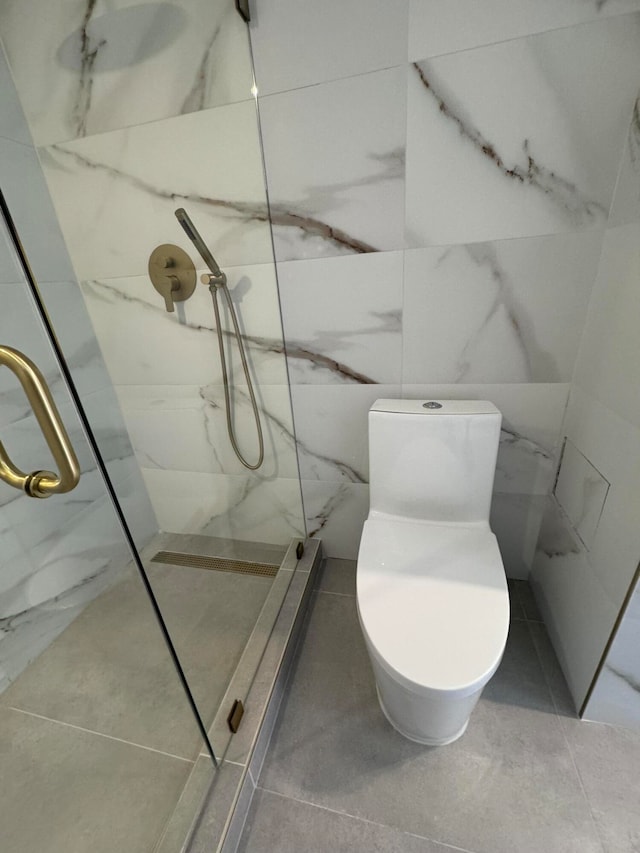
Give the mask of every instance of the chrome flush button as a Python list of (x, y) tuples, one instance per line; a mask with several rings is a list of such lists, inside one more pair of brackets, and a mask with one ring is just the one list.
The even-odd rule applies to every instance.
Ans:
[(424, 408), (431, 409), (438, 409), (442, 408), (442, 404), (438, 402), (434, 401), (429, 401), (422, 404)]

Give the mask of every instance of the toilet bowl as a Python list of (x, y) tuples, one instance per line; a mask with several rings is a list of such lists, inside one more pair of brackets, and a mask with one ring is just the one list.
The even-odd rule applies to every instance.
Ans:
[(493, 404), (479, 401), (435, 401), (377, 400), (369, 413), (370, 511), (363, 530), (357, 562), (357, 602), (359, 618), (374, 674), (380, 705), (388, 720), (401, 734), (422, 744), (443, 745), (461, 737), (483, 689), (498, 667), (505, 647), (509, 624), (509, 598), (501, 555), (488, 521), (502, 415)]

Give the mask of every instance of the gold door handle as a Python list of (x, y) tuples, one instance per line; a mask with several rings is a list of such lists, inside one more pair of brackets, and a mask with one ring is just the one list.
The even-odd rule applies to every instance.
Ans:
[(29, 474), (24, 473), (12, 462), (1, 441), (0, 443), (0, 479), (34, 498), (46, 498), (52, 494), (69, 492), (78, 484), (80, 477), (79, 464), (67, 433), (42, 373), (32, 361), (19, 351), (7, 346), (0, 346), (0, 365), (6, 366), (17, 376), (27, 397), (50, 450), (59, 468), (59, 475), (49, 471), (37, 470)]

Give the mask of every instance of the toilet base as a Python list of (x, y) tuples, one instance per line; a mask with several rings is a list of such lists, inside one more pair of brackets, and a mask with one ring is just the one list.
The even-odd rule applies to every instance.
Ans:
[(468, 718), (459, 730), (455, 734), (441, 739), (435, 738), (420, 738), (403, 730), (393, 719), (385, 707), (376, 685), (376, 691), (380, 707), (385, 717), (395, 730), (404, 737), (416, 743), (428, 746), (440, 746), (449, 744), (460, 738), (465, 732), (468, 726), (469, 720)]

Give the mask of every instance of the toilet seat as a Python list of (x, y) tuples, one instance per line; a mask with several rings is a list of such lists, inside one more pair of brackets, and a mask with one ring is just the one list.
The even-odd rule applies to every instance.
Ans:
[(505, 574), (496, 539), (487, 524), (440, 524), (389, 517), (379, 513), (371, 513), (364, 526), (357, 563), (357, 599), (360, 621), (371, 653), (382, 668), (395, 680), (414, 693), (428, 694), (434, 691), (447, 691), (462, 697), (475, 692), (486, 683), (498, 667), (505, 647), (509, 624), (509, 600)]

